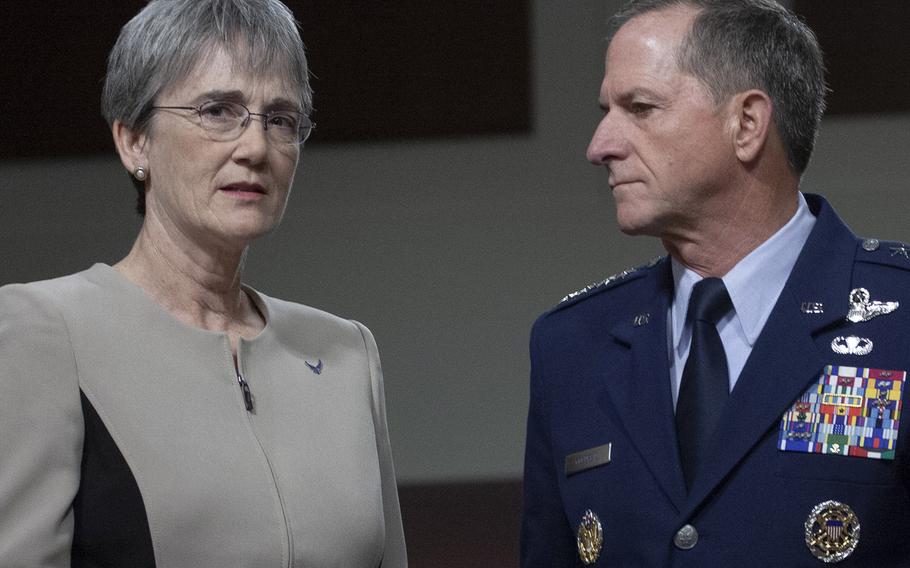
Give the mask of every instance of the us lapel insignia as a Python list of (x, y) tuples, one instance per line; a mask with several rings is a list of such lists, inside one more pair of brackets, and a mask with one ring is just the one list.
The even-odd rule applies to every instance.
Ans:
[(894, 460), (901, 419), (903, 387), (907, 377), (906, 371), (890, 370), (830, 365), (825, 367), (818, 381), (810, 386), (804, 393), (782, 416), (777, 449), (784, 451), (838, 455), (890, 460)]
[(838, 336), (833, 339), (831, 343), (832, 350), (836, 353), (844, 355), (858, 355), (860, 356), (869, 354), (872, 350), (873, 346), (873, 342), (869, 339), (855, 336)]
[(870, 292), (864, 288), (856, 288), (851, 291), (849, 296), (850, 306), (846, 319), (851, 322), (855, 323), (868, 321), (880, 315), (888, 314), (896, 310), (899, 306), (899, 302), (893, 301), (870, 301)]
[(589, 509), (584, 514), (578, 528), (577, 537), (577, 545), (580, 558), (585, 565), (590, 565), (597, 561), (603, 544), (603, 532), (601, 523), (597, 515)]
[(633, 326), (638, 327), (648, 324), (650, 320), (650, 313), (643, 313), (638, 315), (633, 318)]
[(811, 553), (820, 560), (826, 563), (835, 563), (843, 560), (852, 554), (860, 539), (860, 522), (853, 510), (846, 504), (836, 501), (829, 500), (816, 505), (810, 513), (805, 523), (805, 541)]
[(801, 312), (807, 314), (824, 314), (824, 304), (820, 302), (811, 302), (805, 301), (801, 303)]

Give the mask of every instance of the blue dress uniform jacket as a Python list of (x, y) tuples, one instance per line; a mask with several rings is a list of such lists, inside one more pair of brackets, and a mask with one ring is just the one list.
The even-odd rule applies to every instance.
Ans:
[[(904, 372), (910, 370), (910, 258), (903, 244), (857, 239), (822, 197), (806, 195), (817, 222), (724, 408), (710, 444), (710, 456), (688, 494), (679, 462), (669, 377), (667, 315), (674, 287), (667, 258), (565, 301), (538, 319), (531, 334), (531, 382), (525, 465), (522, 567), (582, 566), (576, 542), (577, 527), (588, 510), (600, 520), (603, 534), (598, 558), (589, 565), (644, 568), (734, 566), (815, 567), (825, 565), (808, 550), (805, 524), (815, 506), (830, 500), (849, 505), (860, 525), (858, 545), (838, 566), (867, 567), (910, 566), (910, 421), (890, 423), (897, 432), (892, 459), (836, 455), (836, 446), (821, 454), (779, 449), (782, 419), (807, 392), (819, 383), (829, 365)], [(900, 302), (894, 311), (854, 323), (847, 320), (852, 290), (867, 288), (873, 301)], [(835, 352), (832, 343), (845, 344), (842, 338), (856, 337), (873, 348), (865, 355)], [(610, 454), (578, 460), (567, 470), (566, 457), (609, 444)], [(910, 401), (908, 388), (892, 392), (891, 412)], [(687, 550), (673, 544), (679, 530), (691, 524), (688, 546)]]

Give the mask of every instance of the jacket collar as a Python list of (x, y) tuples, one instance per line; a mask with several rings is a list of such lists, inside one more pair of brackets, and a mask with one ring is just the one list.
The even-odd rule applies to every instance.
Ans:
[[(821, 330), (842, 324), (847, 308), (857, 239), (825, 200), (818, 195), (806, 194), (807, 203), (817, 220), (729, 398), (712, 441), (708, 460), (687, 497), (679, 460), (669, 374), (669, 344), (666, 317), (673, 291), (670, 261), (665, 259), (643, 279), (640, 295), (644, 299), (638, 311), (651, 314), (647, 326), (634, 318), (617, 323), (609, 332), (622, 347), (630, 350), (632, 368), (626, 376), (605, 380), (605, 401), (618, 416), (664, 492), (679, 510), (687, 516), (697, 508), (761, 438), (777, 425), (786, 408), (798, 397), (824, 366), (823, 351), (816, 347), (814, 336)], [(803, 302), (822, 304), (824, 313), (805, 313)]]

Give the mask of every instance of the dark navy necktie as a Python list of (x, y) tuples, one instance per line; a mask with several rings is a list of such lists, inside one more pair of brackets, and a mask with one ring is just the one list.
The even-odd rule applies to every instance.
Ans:
[(729, 394), (729, 378), (725, 351), (716, 327), (717, 322), (732, 308), (731, 300), (722, 280), (718, 278), (705, 278), (694, 286), (687, 310), (687, 322), (691, 322), (692, 336), (690, 350), (683, 370), (676, 410), (676, 421), (681, 463), (687, 487), (691, 489), (699, 464), (703, 462), (708, 445)]

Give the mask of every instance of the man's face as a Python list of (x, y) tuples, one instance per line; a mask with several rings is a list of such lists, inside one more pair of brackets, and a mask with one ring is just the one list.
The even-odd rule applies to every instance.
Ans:
[(599, 101), (604, 113), (587, 150), (587, 157), (593, 164), (606, 166), (617, 209), (618, 222), (622, 231), (629, 234), (645, 234), (673, 240), (686, 239), (698, 231), (706, 219), (719, 214), (736, 163), (726, 104), (716, 105), (707, 90), (698, 79), (679, 70), (676, 61), (677, 51), (689, 28), (695, 12), (687, 8), (674, 8), (644, 14), (634, 18), (620, 28), (607, 50), (605, 75), (600, 90)]

